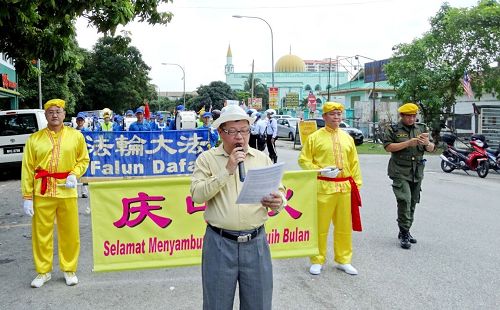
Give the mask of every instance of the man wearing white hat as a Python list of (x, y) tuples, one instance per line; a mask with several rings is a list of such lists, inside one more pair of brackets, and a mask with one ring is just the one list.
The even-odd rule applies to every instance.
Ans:
[(220, 145), (202, 153), (196, 161), (191, 184), (191, 196), (196, 203), (207, 202), (204, 217), (207, 223), (207, 227), (203, 242), (202, 265), (203, 309), (232, 309), (236, 287), (239, 282), (240, 309), (272, 309), (272, 290), (273, 286), (271, 257), (264, 227), (269, 211), (280, 212), (286, 204), (285, 190), (282, 185), (279, 191), (274, 192), (263, 198), (260, 204), (246, 205), (236, 205), (236, 199), (243, 185), (237, 168), (241, 162), (248, 169), (272, 165), (271, 160), (263, 153), (248, 146), (250, 127), (253, 120), (243, 109), (235, 105), (230, 105), (223, 109), (220, 117), (213, 123), (213, 127), (217, 128), (222, 141)]

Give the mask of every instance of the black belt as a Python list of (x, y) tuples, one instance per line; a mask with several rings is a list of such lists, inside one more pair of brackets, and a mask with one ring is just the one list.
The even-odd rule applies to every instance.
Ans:
[(261, 226), (255, 229), (252, 233), (248, 233), (243, 235), (234, 235), (228, 232), (223, 229), (207, 224), (214, 232), (220, 235), (225, 238), (235, 241), (239, 243), (244, 243), (249, 241), (255, 238), (260, 232), (263, 229), (264, 225)]

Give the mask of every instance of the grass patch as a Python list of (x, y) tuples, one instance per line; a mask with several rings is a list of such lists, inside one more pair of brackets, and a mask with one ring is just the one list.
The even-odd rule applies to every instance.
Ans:
[[(384, 147), (383, 149), (383, 144), (376, 144), (372, 142), (366, 142), (366, 140), (363, 144), (356, 147), (357, 149), (358, 154), (367, 154), (386, 155), (390, 155), (390, 153), (385, 151)], [(437, 147), (434, 152), (430, 153), (429, 152), (425, 152), (424, 156), (431, 155), (440, 155), (443, 151), (442, 147)]]
[(358, 154), (376, 154), (383, 155), (381, 154), (387, 155), (391, 153), (386, 152), (382, 144), (377, 144), (370, 142), (364, 142), (364, 143), (356, 147), (357, 149)]

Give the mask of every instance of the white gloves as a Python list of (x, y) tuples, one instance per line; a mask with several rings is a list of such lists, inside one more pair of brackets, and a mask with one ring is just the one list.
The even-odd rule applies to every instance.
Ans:
[[(321, 175), (330, 178), (334, 178), (340, 173), (340, 169), (339, 169), (336, 167), (325, 167), (321, 173)], [(327, 172), (326, 169), (329, 169)]]
[(32, 217), (34, 215), (33, 202), (32, 200), (26, 199), (23, 202), (23, 207), (25, 214), (30, 216)]
[(65, 183), (66, 188), (76, 188), (77, 184), (77, 179), (75, 175), (71, 174), (66, 178), (66, 185)]

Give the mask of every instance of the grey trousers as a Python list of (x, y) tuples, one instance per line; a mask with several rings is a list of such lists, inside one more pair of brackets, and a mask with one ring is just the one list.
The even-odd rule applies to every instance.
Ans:
[(221, 236), (208, 227), (207, 227), (203, 242), (202, 261), (203, 309), (208, 310), (222, 309), (232, 310), (233, 306), (236, 287), (239, 283), (240, 309), (261, 309), (270, 310), (272, 306), (272, 292), (273, 288), (272, 265), (269, 247), (264, 228), (254, 239), (244, 243), (239, 243)]

